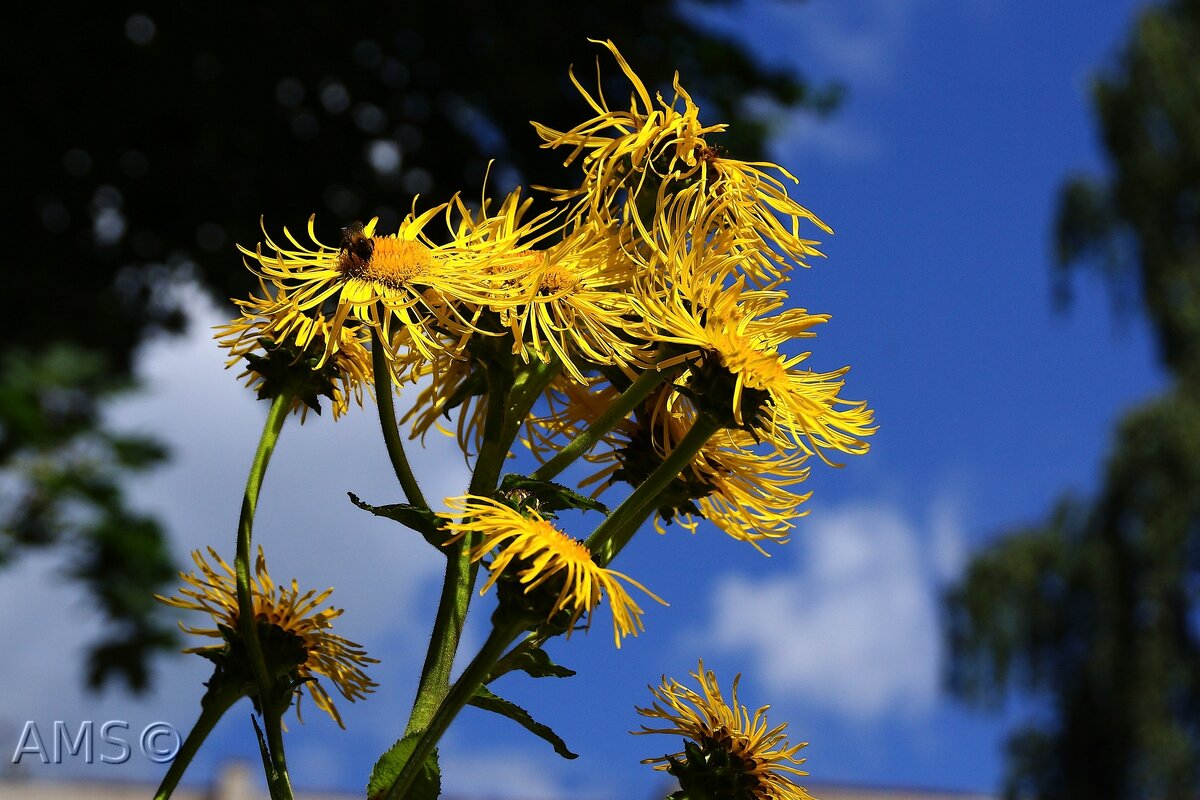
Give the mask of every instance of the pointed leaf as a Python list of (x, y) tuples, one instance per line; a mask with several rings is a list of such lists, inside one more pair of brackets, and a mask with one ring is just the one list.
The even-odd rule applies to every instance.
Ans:
[(595, 510), (607, 515), (610, 510), (602, 503), (556, 482), (535, 480), (527, 476), (516, 474), (508, 474), (501, 480), (501, 490), (508, 492), (523, 492), (537, 499), (540, 510), (554, 512), (568, 509)]
[(520, 670), (535, 678), (546, 677), (555, 677), (562, 678), (574, 676), (576, 672), (570, 669), (554, 663), (546, 652), (538, 647), (527, 649), (512, 653), (499, 661), (489, 677), (489, 682), (512, 670)]
[[(372, 800), (383, 796), (396, 780), (416, 747), (420, 737), (420, 732), (409, 734), (398, 741), (382, 755), (373, 767), (367, 790), (368, 797)], [(406, 797), (416, 800), (436, 800), (440, 794), (440, 772), (436, 748), (427, 758), (424, 766)]]
[(348, 492), (348, 496), (355, 505), (376, 515), (394, 520), (420, 533), (428, 542), (444, 552), (441, 546), (449, 536), (440, 528), (441, 520), (432, 510), (405, 504), (394, 504), (379, 506), (373, 506), (363, 501), (352, 492)]
[(549, 727), (533, 719), (529, 713), (519, 706), (496, 695), (485, 687), (480, 687), (473, 698), (469, 701), (470, 705), (499, 714), (513, 720), (552, 745), (556, 753), (566, 759), (573, 759), (579, 756), (569, 750), (562, 739)]

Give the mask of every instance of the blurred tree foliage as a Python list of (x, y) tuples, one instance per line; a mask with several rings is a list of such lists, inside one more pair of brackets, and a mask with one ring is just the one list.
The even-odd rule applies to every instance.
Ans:
[[(193, 278), (220, 297), (244, 295), (251, 283), (233, 244), (258, 242), (260, 214), (269, 229), (298, 228), (316, 211), (320, 235), (334, 243), (346, 222), (378, 215), (386, 232), (408, 211), (417, 193), (429, 204), (459, 191), (478, 198), (491, 158), (491, 191), (506, 191), (517, 183), (564, 185), (562, 164), (539, 147), (528, 120), (569, 127), (586, 112), (565, 73), (572, 61), (585, 82), (593, 79), (598, 48), (585, 38), (613, 38), (642, 75), (668, 88), (673, 70), (681, 70), (712, 121), (739, 121), (724, 144), (741, 159), (760, 158), (767, 126), (748, 107), (804, 108), (821, 114), (836, 104), (837, 88), (816, 89), (790, 73), (769, 68), (701, 23), (707, 2), (615, 1), (585, 5), (541, 1), (513, 5), (493, 2), (356, 4), (284, 3), (86, 4), (66, 12), (50, 3), (25, 8), (4, 34), (9, 92), (6, 173), (16, 235), (7, 238), (10, 256), (0, 387), (0, 555), (7, 564), (25, 547), (68, 543), (80, 557), (76, 576), (87, 583), (121, 632), (95, 649), (90, 679), (97, 685), (116, 675), (141, 688), (150, 649), (169, 642), (145, 600), (172, 572), (160, 529), (126, 508), (120, 493), (121, 473), (146, 466), (162, 454), (154, 446), (105, 432), (99, 419), (104, 400), (127, 384), (135, 347), (150, 334), (181, 329), (185, 316), (176, 286)], [(612, 63), (604, 67), (615, 100), (629, 94)]]
[(1140, 301), (1153, 326), (1161, 359), (1173, 378), (1170, 390), (1127, 415), (1120, 424), (1099, 495), (1089, 503), (1068, 499), (1042, 524), (1008, 535), (977, 556), (947, 602), (951, 690), (973, 701), (998, 701), (1008, 689), (1021, 689), (1037, 697), (1048, 718), (1013, 734), (1009, 741), (1008, 797), (1191, 800), (1200, 795), (1200, 0), (1177, 0), (1144, 9), (1117, 64), (1096, 82), (1093, 99), (1111, 166), (1107, 178), (1075, 177), (1061, 191), (1057, 224), (1058, 258), (1063, 282), (1079, 267), (1091, 268), (1108, 277), (1120, 302)]

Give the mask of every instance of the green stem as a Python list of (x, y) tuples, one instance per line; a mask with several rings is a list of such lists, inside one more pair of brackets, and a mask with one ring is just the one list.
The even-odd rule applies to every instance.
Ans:
[(426, 760), (436, 747), (442, 736), (462, 708), (470, 701), (514, 638), (524, 629), (520, 622), (494, 628), (478, 653), (451, 688), (422, 732), (415, 748), (395, 781), (384, 796), (386, 800), (397, 800), (404, 797), (421, 771)]
[(386, 447), (393, 469), (410, 505), (420, 508), (429, 508), (408, 461), (400, 435), (394, 407), (391, 376), (388, 360), (377, 331), (372, 327), (372, 363), (377, 404), (379, 418)]
[(208, 692), (201, 701), (201, 713), (172, 762), (155, 795), (155, 800), (168, 800), (201, 746), (225, 712), (243, 695), (239, 689), (227, 688), (219, 692)]
[(409, 721), (405, 731), (406, 735), (426, 728), (449, 689), (449, 680), (471, 597), (469, 549), (465, 543), (457, 543), (448, 555), (446, 570), (430, 642)]
[(635, 490), (591, 535), (586, 542), (599, 566), (607, 566), (633, 536), (654, 509), (657, 498), (682, 471), (713, 434), (720, 430), (721, 424), (701, 412), (688, 432), (675, 448)]
[(588, 428), (578, 435), (552, 458), (531, 474), (532, 479), (545, 481), (550, 480), (591, 449), (601, 438), (623, 419), (675, 370), (670, 369), (661, 371), (652, 367), (644, 371)]
[[(470, 602), (474, 581), (474, 571), (470, 562), (470, 553), (475, 537), (468, 536), (451, 546), (429, 645), (412, 711), (406, 729), (406, 735), (426, 728), (449, 691), (450, 677)], [(492, 368), (488, 372), (489, 383), (486, 399), (483, 440), (468, 490), (470, 495), (482, 491), (489, 494), (495, 486), (510, 443), (500, 442), (511, 384), (510, 380), (503, 370)]]
[[(288, 392), (281, 392), (272, 402), (247, 480), (239, 521), (235, 567), (238, 603), (238, 628), (248, 652), (258, 689), (261, 709), (265, 712), (268, 698), (272, 696), (273, 683), (267, 669), (258, 633), (250, 575), (250, 549), (254, 519), (263, 478), (283, 425), (294, 399)], [(278, 750), (271, 748), (277, 772), (281, 769), (287, 774), (281, 741)]]
[(286, 761), (282, 731), (282, 717), (290, 704), (279, 707), (273, 707), (268, 710), (264, 709), (264, 719), (266, 730), (268, 748), (271, 755), (273, 772), (271, 783), (271, 795), (278, 800), (292, 800), (293, 793)]
[[(412, 712), (406, 728), (406, 735), (425, 729), (449, 691), (451, 673), (479, 567), (470, 563), (470, 553), (477, 537), (470, 535), (451, 546), (434, 625)], [(483, 426), (483, 440), (468, 489), (468, 494), (490, 496), (495, 491), (504, 462), (523, 421), (541, 393), (562, 367), (558, 364), (546, 365), (536, 362), (513, 376), (511, 365), (489, 367)]]

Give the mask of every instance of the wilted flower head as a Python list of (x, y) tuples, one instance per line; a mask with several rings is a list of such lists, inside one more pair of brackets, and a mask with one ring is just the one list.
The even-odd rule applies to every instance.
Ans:
[(752, 714), (738, 703), (737, 688), (741, 675), (735, 676), (729, 703), (724, 699), (714, 673), (706, 670), (701, 660), (698, 669), (690, 674), (700, 683), (700, 693), (664, 676), (660, 686), (651, 690), (657, 701), (649, 708), (637, 708), (638, 713), (648, 718), (664, 720), (666, 727), (654, 728), (644, 727), (635, 734), (668, 734), (681, 736), (688, 740), (682, 751), (642, 761), (677, 777), (685, 797), (720, 798), (727, 800), (813, 800), (806, 791), (792, 782), (788, 775), (803, 776), (809, 774), (798, 767), (805, 761), (794, 757), (807, 743), (791, 745), (786, 741), (786, 722), (769, 729), (766, 717), (767, 705)]
[(829, 227), (788, 195), (784, 181), (798, 182), (792, 174), (770, 162), (744, 162), (730, 156), (718, 142), (726, 124), (704, 125), (699, 118), (699, 108), (674, 74), (672, 100), (666, 101), (660, 93), (654, 96), (611, 41), (596, 42), (609, 49), (632, 88), (628, 107), (610, 107), (602, 92), (590, 93), (571, 72), (572, 82), (596, 115), (566, 132), (533, 123), (548, 148), (569, 148), (564, 164), (580, 159), (585, 178), (577, 188), (556, 191), (558, 199), (576, 199), (575, 214), (604, 225), (615, 221), (633, 227), (652, 249), (655, 245), (655, 232), (664, 225), (677, 226), (702, 220), (709, 233), (722, 228), (734, 229), (744, 241), (741, 246), (754, 249), (769, 275), (768, 280), (781, 276), (791, 262), (802, 263), (806, 256), (821, 256), (814, 241), (800, 235), (801, 219), (831, 234)]
[(240, 317), (215, 329), (219, 345), (230, 352), (229, 367), (244, 361), (243, 377), (250, 388), (256, 389), (261, 399), (272, 398), (284, 392), (293, 397), (292, 410), (300, 410), (302, 423), (310, 409), (320, 413), (319, 397), (324, 396), (330, 400), (335, 420), (347, 412), (351, 397), (361, 406), (364, 385), (370, 385), (371, 365), (368, 329), (359, 324), (345, 324), (335, 329), (324, 316), (306, 314), (298, 308), (293, 298), (279, 287), (269, 288), (260, 280), (261, 296), (251, 294), (249, 298), (232, 300), (243, 311)]
[[(376, 684), (367, 677), (361, 667), (379, 660), (368, 657), (360, 645), (331, 632), (332, 623), (344, 610), (330, 607), (317, 610), (331, 596), (332, 588), (319, 593), (312, 589), (301, 594), (295, 579), (289, 588), (274, 582), (268, 574), (263, 553), (260, 546), (251, 583), (255, 615), (269, 674), (293, 673), (298, 715), (299, 700), (307, 686), (316, 705), (330, 715), (338, 725), (344, 727), (341, 718), (320, 678), (328, 679), (344, 698), (352, 702), (373, 691)], [(251, 673), (248, 665), (228, 663), (245, 654), (238, 625), (239, 613), (235, 572), (211, 547), (207, 551), (220, 570), (210, 565), (198, 550), (191, 555), (200, 575), (179, 573), (185, 584), (177, 598), (155, 597), (160, 601), (172, 607), (209, 613), (216, 628), (192, 628), (179, 623), (186, 633), (223, 640), (221, 644), (190, 648), (183, 652), (198, 653), (247, 675)]]

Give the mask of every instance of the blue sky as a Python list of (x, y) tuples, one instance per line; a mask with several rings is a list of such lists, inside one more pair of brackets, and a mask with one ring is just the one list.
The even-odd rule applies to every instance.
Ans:
[[(1015, 710), (992, 715), (964, 709), (941, 695), (937, 596), (970, 555), (1008, 527), (1041, 519), (1061, 493), (1094, 490), (1117, 417), (1164, 384), (1143, 322), (1115, 319), (1099, 281), (1076, 280), (1076, 302), (1065, 315), (1053, 309), (1049, 238), (1056, 187), (1072, 172), (1103, 167), (1088, 103), (1088, 77), (1111, 58), (1139, 4), (1131, 1), (815, 0), (800, 4), (756, 0), (735, 13), (692, 10), (748, 42), (761, 60), (847, 83), (848, 101), (829, 121), (781, 120), (774, 155), (801, 179), (794, 195), (836, 229), (823, 246), (828, 258), (797, 274), (790, 290), (798, 305), (833, 316), (811, 345), (817, 370), (851, 365), (848, 396), (870, 400), (881, 425), (870, 454), (839, 470), (814, 468), (813, 497), (791, 543), (768, 559), (712, 530), (641, 535), (615, 565), (669, 600), (670, 608), (648, 607), (645, 633), (616, 652), (604, 630), (555, 645), (555, 656), (581, 673), (570, 681), (507, 680), (496, 687), (559, 731), (582, 757), (568, 764), (511, 723), (468, 710), (451, 731), (442, 751), (448, 789), (477, 797), (652, 797), (660, 782), (638, 759), (668, 751), (672, 743), (627, 735), (662, 673), (684, 678), (702, 656), (726, 684), (742, 671), (742, 701), (788, 723), (795, 740), (807, 740), (811, 783), (840, 782), (993, 790), (1001, 773), (1000, 742)], [(336, 590), (334, 601), (347, 609), (339, 629), (385, 661), (371, 673), (384, 686), (365, 703), (341, 705), (348, 732), (313, 714), (306, 726), (293, 725), (290, 756), (299, 785), (359, 789), (375, 756), (403, 727), (437, 590), (438, 558), (397, 526), (366, 517), (343, 499), (348, 489), (375, 503), (397, 500), (372, 415), (288, 427), (267, 480), (258, 530), (276, 577)], [(115, 424), (159, 432), (175, 446), (176, 462), (132, 491), (142, 504), (169, 518), (179, 555), (212, 542), (229, 555), (245, 468), (265, 410), (227, 374), (206, 330), (221, 314), (196, 295), (196, 326), (186, 338), (147, 345), (138, 364), (148, 392), (112, 411)], [(198, 658), (163, 659), (161, 685), (150, 698), (88, 697), (43, 665), (79, 653), (94, 617), (55, 577), (62, 564), (40, 557), (0, 577), (0, 601), (31, 610), (0, 622), (1, 632), (28, 645), (0, 652), (0, 674), (26, 688), (0, 716), (0, 735), (15, 742), (22, 721), (78, 718), (190, 723), (206, 670)], [(458, 494), (467, 472), (448, 442), (432, 440), (418, 467), (430, 494)], [(195, 769), (206, 776), (223, 757), (255, 755), (245, 711), (226, 721)], [(157, 777), (151, 764), (72, 769), (108, 779)], [(468, 639), (481, 642), (488, 601), (483, 600)], [(34, 775), (60, 778), (66, 771), (27, 765)]]

